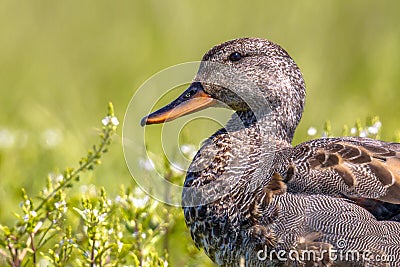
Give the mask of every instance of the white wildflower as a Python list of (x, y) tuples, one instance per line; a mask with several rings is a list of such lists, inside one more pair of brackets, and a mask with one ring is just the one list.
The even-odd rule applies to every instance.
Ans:
[(82, 193), (92, 196), (96, 196), (97, 194), (96, 188), (93, 184), (89, 184), (87, 185), (81, 185), (79, 189), (80, 189), (81, 193)]
[(119, 121), (118, 121), (117, 117), (113, 116), (112, 117), (110, 116), (106, 116), (106, 117), (101, 120), (103, 121), (101, 121), (104, 126), (106, 126), (110, 124), (110, 122), (113, 126), (117, 126), (119, 125)]
[(380, 121), (376, 121), (378, 122), (375, 122), (373, 126), (379, 128), (377, 129), (381, 128), (382, 124)]
[(38, 263), (37, 266), (51, 266), (51, 262), (50, 260), (45, 258), (41, 258)]
[(95, 209), (93, 209), (92, 212), (95, 217), (98, 217), (99, 213), (99, 210)]
[(106, 218), (107, 214), (105, 213), (103, 213), (99, 216), (98, 217), (99, 222), (104, 222)]
[(101, 120), (103, 121), (101, 121), (104, 126), (106, 126), (110, 123), (110, 119), (111, 120), (109, 116), (106, 116), (106, 117)]
[(188, 154), (194, 153), (192, 152), (196, 150), (196, 147), (194, 145), (190, 144), (183, 144), (180, 148), (183, 154), (190, 155)]
[(15, 143), (15, 135), (10, 131), (7, 129), (3, 129), (1, 130), (0, 131), (0, 148), (7, 148), (12, 147)]
[(28, 214), (25, 214), (23, 217), (23, 219), (26, 223), (29, 219), (29, 218)]
[(62, 174), (58, 174), (55, 178), (55, 181), (58, 182), (62, 182), (64, 180), (64, 176)]
[(30, 216), (32, 217), (36, 217), (37, 215), (36, 211), (32, 210), (34, 211), (30, 211)]
[(359, 134), (359, 137), (367, 137), (368, 136), (368, 132), (366, 130), (362, 130)]
[(119, 121), (118, 121), (117, 117), (113, 116), (112, 118), (111, 116), (111, 124), (115, 126), (118, 126), (119, 125)]
[(148, 202), (149, 201), (149, 197), (147, 196), (142, 197), (144, 198), (137, 198), (131, 197), (130, 200), (135, 207), (138, 208), (144, 208)]
[(121, 251), (123, 247), (123, 243), (119, 241), (117, 243), (118, 246), (118, 250)]
[(308, 135), (311, 136), (315, 136), (317, 133), (317, 129), (314, 127), (310, 127), (307, 132)]
[(144, 240), (146, 237), (146, 233), (142, 233), (141, 236)]
[(122, 197), (118, 195), (117, 197), (116, 195), (115, 202), (119, 203), (124, 199)]
[(357, 129), (354, 127), (352, 127), (350, 131), (351, 134), (354, 135), (357, 133)]
[(59, 207), (63, 205), (62, 202), (55, 202), (54, 205), (56, 209), (61, 208)]
[(53, 173), (49, 173), (48, 175), (52, 181), (59, 183), (63, 181), (64, 177), (62, 174)]
[(155, 165), (153, 161), (149, 158), (145, 159), (140, 159), (139, 161), (139, 165), (144, 169), (148, 171), (154, 170), (155, 169)]
[(49, 193), (49, 192), (47, 188), (43, 188), (41, 191), (43, 195), (48, 195)]
[(117, 236), (118, 236), (119, 239), (122, 239), (123, 237), (123, 233), (122, 232), (118, 232)]
[(183, 144), (180, 148), (180, 150), (183, 154), (189, 158), (194, 158), (195, 154), (196, 156), (197, 150), (197, 149), (195, 145), (191, 144)]
[(56, 146), (61, 142), (63, 138), (61, 130), (57, 129), (47, 129), (41, 134), (42, 144), (44, 147), (51, 148)]
[(379, 130), (379, 128), (374, 126), (369, 126), (371, 127), (367, 127), (369, 128), (367, 129), (369, 133), (374, 135), (378, 134)]
[(56, 202), (54, 204), (55, 208), (58, 209), (62, 210), (62, 212), (66, 213), (68, 209), (66, 205), (66, 203), (63, 199), (62, 201)]

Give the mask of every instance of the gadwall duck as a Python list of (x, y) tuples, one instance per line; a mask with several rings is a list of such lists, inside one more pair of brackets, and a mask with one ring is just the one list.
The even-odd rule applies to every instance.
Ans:
[[(185, 92), (168, 105), (143, 118), (142, 125), (160, 123), (212, 106), (226, 107), (235, 111), (224, 128), (215, 133), (205, 141), (189, 167), (184, 184), (183, 201), (185, 219), (193, 240), (219, 266), (300, 266), (306, 264), (346, 266), (400, 266), (400, 150), (400, 144), (355, 137), (321, 138), (292, 147), (291, 143), (296, 128), (301, 118), (305, 100), (305, 84), (299, 68), (287, 52), (278, 45), (267, 40), (256, 38), (242, 38), (223, 43), (213, 48), (205, 54), (193, 82)], [(312, 254), (310, 249), (315, 257), (304, 258), (304, 251)], [(348, 252), (358, 254), (349, 257)], [(323, 251), (330, 251), (332, 257)]]

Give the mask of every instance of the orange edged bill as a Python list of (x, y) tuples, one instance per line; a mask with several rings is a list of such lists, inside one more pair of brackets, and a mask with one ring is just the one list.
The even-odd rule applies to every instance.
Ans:
[(217, 101), (210, 95), (205, 92), (201, 83), (199, 82), (195, 82), (190, 85), (188, 89), (183, 92), (179, 97), (166, 106), (144, 117), (141, 121), (141, 126), (152, 124), (157, 124), (173, 120), (182, 116), (216, 105)]

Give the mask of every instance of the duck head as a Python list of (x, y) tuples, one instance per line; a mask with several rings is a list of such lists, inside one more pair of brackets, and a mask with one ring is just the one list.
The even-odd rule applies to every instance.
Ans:
[(162, 123), (212, 106), (217, 107), (226, 107), (232, 109), (241, 117), (247, 118), (249, 113), (256, 114), (258, 120), (262, 120), (264, 116), (274, 123), (280, 138), (290, 142), (302, 115), (305, 97), (305, 84), (298, 66), (283, 48), (267, 40), (256, 38), (240, 38), (223, 43), (214, 47), (204, 55), (197, 74), (192, 84), (173, 102), (143, 118), (141, 122), (142, 126), (150, 124)]

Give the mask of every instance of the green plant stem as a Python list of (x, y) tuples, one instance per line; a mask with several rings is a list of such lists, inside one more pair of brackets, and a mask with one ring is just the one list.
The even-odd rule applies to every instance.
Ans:
[(89, 266), (94, 267), (95, 265), (95, 259), (94, 255), (95, 247), (95, 239), (92, 239), (92, 243), (91, 254), (91, 265)]
[(8, 239), (7, 245), (8, 249), (9, 249), (12, 261), (11, 264), (13, 266), (17, 266), (20, 264), (17, 264), (18, 256), (17, 258), (18, 254), (17, 256), (17, 250), (15, 250), (15, 255), (13, 249)]
[(49, 239), (44, 239), (47, 234), (50, 230), (54, 224), (52, 221), (48, 228), (44, 231), (42, 236), (39, 241), (38, 244), (37, 248), (41, 248)]
[(35, 266), (36, 264), (36, 249), (34, 243), (34, 234), (32, 233), (30, 233), (31, 244), (31, 248), (33, 252), (33, 262)]
[(88, 157), (88, 160), (84, 163), (77, 169), (73, 171), (72, 172), (69, 176), (70, 177), (65, 177), (65, 182), (56, 187), (39, 205), (35, 210), (37, 213), (41, 208), (41, 207), (53, 197), (59, 191), (68, 185), (69, 185), (70, 181), (78, 176), (78, 174), (88, 168), (99, 156), (99, 155), (103, 150), (107, 142), (110, 137), (110, 131), (112, 130), (107, 130), (105, 134), (103, 141), (98, 149), (94, 146), (94, 153)]

